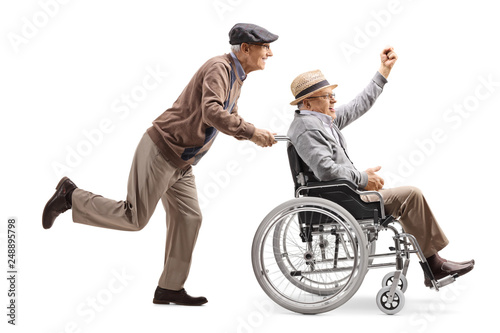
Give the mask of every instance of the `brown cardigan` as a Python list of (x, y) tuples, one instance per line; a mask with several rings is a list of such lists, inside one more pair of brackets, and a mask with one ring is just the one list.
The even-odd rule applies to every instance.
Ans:
[(212, 145), (218, 131), (239, 139), (251, 139), (256, 127), (242, 119), (237, 112), (237, 103), (243, 83), (238, 76), (235, 63), (230, 54), (226, 54), (209, 59), (195, 74), (173, 105), (155, 120), (152, 126), (147, 131), (152, 140), (158, 147), (165, 158), (181, 168), (196, 164)]

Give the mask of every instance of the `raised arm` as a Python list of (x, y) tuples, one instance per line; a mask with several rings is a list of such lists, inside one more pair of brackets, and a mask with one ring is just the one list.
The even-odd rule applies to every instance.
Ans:
[(340, 106), (336, 108), (337, 117), (335, 120), (339, 129), (342, 129), (367, 112), (374, 104), (379, 95), (382, 93), (384, 85), (388, 82), (387, 79), (397, 59), (397, 56), (392, 47), (387, 47), (381, 52), (380, 56), (381, 62), (379, 70), (361, 93), (356, 96), (353, 100), (346, 104)]

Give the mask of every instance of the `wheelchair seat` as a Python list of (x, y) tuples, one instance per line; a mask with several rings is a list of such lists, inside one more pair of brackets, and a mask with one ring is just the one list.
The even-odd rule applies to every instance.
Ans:
[(287, 151), (292, 175), (295, 186), (296, 196), (300, 195), (325, 198), (338, 204), (347, 210), (357, 220), (373, 219), (379, 223), (381, 219), (385, 220), (385, 216), (383, 206), (380, 201), (372, 202), (367, 202), (362, 199), (362, 192), (358, 191), (357, 185), (346, 179), (341, 179), (330, 181), (320, 181), (316, 178), (311, 170), (303, 161), (298, 154), (293, 144), (288, 143)]

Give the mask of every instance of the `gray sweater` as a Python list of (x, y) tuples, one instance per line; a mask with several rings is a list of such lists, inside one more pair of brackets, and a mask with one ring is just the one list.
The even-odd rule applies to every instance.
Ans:
[(387, 81), (378, 71), (365, 89), (350, 102), (335, 108), (336, 118), (333, 122), (332, 129), (337, 132), (340, 142), (337, 141), (331, 133), (328, 133), (320, 119), (310, 114), (301, 114), (297, 111), (288, 132), (288, 136), (302, 159), (310, 168), (316, 177), (321, 181), (327, 181), (341, 178), (348, 179), (355, 183), (361, 189), (366, 187), (368, 180), (367, 173), (359, 171), (355, 168), (347, 153), (346, 142), (340, 130), (348, 125), (368, 111), (381, 93)]

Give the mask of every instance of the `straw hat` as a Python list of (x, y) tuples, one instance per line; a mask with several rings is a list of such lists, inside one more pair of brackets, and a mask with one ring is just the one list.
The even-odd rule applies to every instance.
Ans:
[(295, 97), (295, 100), (290, 103), (292, 105), (297, 105), (301, 101), (305, 99), (313, 94), (319, 90), (323, 89), (327, 87), (331, 87), (335, 88), (339, 85), (335, 84), (329, 84), (320, 70), (314, 70), (302, 74), (296, 77), (293, 81), (291, 85), (291, 89), (292, 93)]

